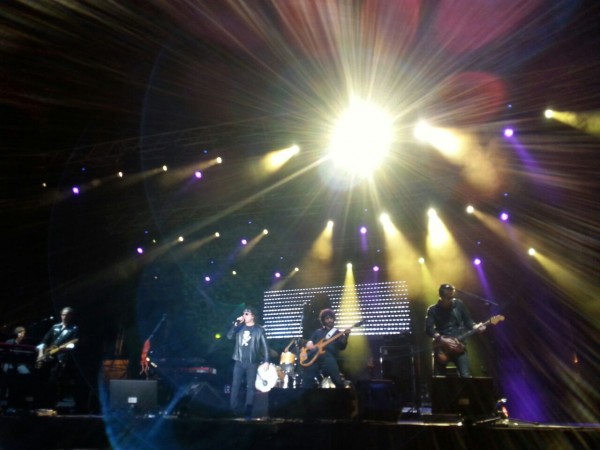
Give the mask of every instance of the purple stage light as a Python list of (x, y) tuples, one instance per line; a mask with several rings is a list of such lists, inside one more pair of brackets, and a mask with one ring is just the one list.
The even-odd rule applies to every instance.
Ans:
[(275, 273), (275, 278), (280, 278), (281, 276), (282, 275), (278, 272)]
[(500, 218), (502, 221), (506, 221), (510, 218), (509, 217), (508, 213), (504, 212), (502, 212), (500, 216)]
[(138, 247), (136, 250), (138, 254), (143, 254), (144, 252), (143, 248), (142, 247)]
[(363, 234), (363, 235), (367, 233), (367, 228), (363, 226), (363, 227), (360, 228), (360, 233)]
[(374, 272), (378, 272), (380, 270), (378, 266), (374, 266), (373, 269)]
[(195, 174), (195, 178), (199, 179), (202, 178), (202, 173), (200, 171), (196, 171)]
[(481, 264), (481, 260), (479, 258), (475, 258), (473, 261), (474, 265), (479, 266)]
[(242, 245), (247, 245), (247, 241), (246, 239), (242, 239), (241, 241)]
[(505, 137), (510, 138), (510, 137), (514, 136), (514, 129), (510, 128), (506, 128), (503, 133)]
[(72, 192), (74, 195), (78, 195), (80, 194), (80, 190), (79, 187), (75, 186), (72, 188)]
[(206, 281), (204, 282), (210, 282), (211, 280), (210, 276), (205, 276), (204, 280)]

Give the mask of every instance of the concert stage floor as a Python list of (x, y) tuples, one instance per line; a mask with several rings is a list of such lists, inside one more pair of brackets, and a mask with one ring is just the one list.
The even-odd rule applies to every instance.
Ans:
[(505, 450), (509, 449), (592, 450), (600, 449), (600, 424), (537, 424), (504, 419), (461, 423), (458, 417), (437, 417), (425, 414), (409, 420), (387, 421), (363, 420), (313, 420), (265, 418), (248, 420), (228, 418), (215, 419), (200, 417), (162, 416), (148, 417), (124, 415), (107, 417), (96, 415), (74, 415), (41, 416), (29, 415), (0, 415), (0, 446), (1, 450), (26, 449), (86, 449), (90, 450), (111, 449), (252, 449), (308, 449), (312, 450), (393, 449), (466, 449)]

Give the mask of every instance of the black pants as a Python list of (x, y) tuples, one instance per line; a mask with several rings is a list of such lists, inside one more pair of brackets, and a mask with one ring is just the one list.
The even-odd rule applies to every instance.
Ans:
[(318, 358), (311, 366), (304, 368), (302, 379), (302, 387), (308, 389), (317, 387), (319, 380), (319, 375), (321, 374), (325, 377), (329, 376), (336, 387), (337, 388), (344, 388), (344, 382), (341, 376), (337, 361), (334, 356), (327, 353), (325, 353)]
[[(231, 391), (230, 404), (232, 411), (236, 414), (246, 413), (253, 407), (255, 389), (254, 384), (255, 384), (259, 363), (243, 363), (239, 361), (235, 361), (233, 371), (233, 377)], [(241, 388), (243, 382), (245, 382), (246, 389), (245, 402), (242, 404), (239, 397)]]

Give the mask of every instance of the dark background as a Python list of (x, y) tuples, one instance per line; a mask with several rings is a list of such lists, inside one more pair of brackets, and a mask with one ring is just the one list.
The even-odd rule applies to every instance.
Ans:
[[(318, 159), (324, 114), (333, 110), (325, 99), (345, 96), (344, 77), (327, 37), (335, 27), (313, 2), (306, 2), (312, 19), (304, 24), (291, 5), (285, 16), (280, 2), (251, 2), (251, 14), (226, 2), (126, 2), (118, 5), (98, 3), (4, 2), (1, 12), (1, 200), (3, 297), (0, 320), (7, 337), (15, 325), (27, 325), (32, 341), (42, 336), (65, 304), (75, 307), (84, 333), (82, 364), (92, 381), (104, 358), (132, 358), (134, 377), (141, 344), (166, 314), (159, 332), (165, 354), (200, 357), (226, 369), (231, 345), (213, 338), (224, 331), (244, 303), (258, 304), (271, 284), (274, 269), (286, 273), (298, 264), (328, 218), (338, 218), (344, 230), (335, 240), (335, 267), (354, 257), (358, 282), (368, 280), (371, 265), (382, 264), (382, 238), (374, 233), (370, 252), (365, 256), (352, 232), (361, 224), (375, 225), (377, 207), (384, 204), (414, 246), (422, 249), (426, 233), (425, 211), (432, 203), (444, 211), (447, 223), (465, 251), (484, 255), (489, 286), (510, 320), (493, 342), (493, 374), (505, 381), (504, 389), (515, 393), (530, 383), (540, 407), (515, 406), (523, 416), (539, 419), (585, 419), (597, 412), (597, 397), (590, 388), (598, 373), (598, 156), (598, 133), (587, 133), (542, 118), (544, 108), (580, 112), (599, 110), (597, 1), (513, 1), (504, 6), (513, 16), (478, 9), (467, 1), (445, 10), (446, 2), (386, 2), (386, 15), (400, 22), (377, 27), (390, 54), (377, 62), (382, 79), (374, 79), (405, 124), (402, 146), (379, 175), (378, 202), (364, 190), (338, 190), (327, 187), (318, 170), (311, 170), (283, 184), (277, 183)], [(436, 118), (438, 123), (474, 132), (483, 147), (502, 152), (502, 184), (495, 192), (484, 192), (464, 181), (461, 170), (410, 137), (410, 125), (422, 116)], [(556, 276), (525, 260), (510, 246), (462, 214), (467, 201), (492, 214), (509, 208), (514, 227), (553, 256), (566, 274)], [(253, 169), (264, 152), (291, 144), (298, 143), (304, 151), (278, 174), (263, 179)], [(226, 163), (206, 170), (201, 184), (162, 181), (150, 171), (167, 163), (172, 174), (221, 155)], [(377, 1), (344, 2), (343, 23), (351, 23), (383, 8)], [(415, 339), (425, 346), (420, 325), (426, 305), (435, 299), (436, 285), (415, 294)], [(502, 127), (513, 125), (530, 158), (529, 164), (507, 145), (497, 144)], [(265, 228), (271, 230), (268, 241), (242, 259), (233, 250), (241, 237), (252, 238)], [(189, 242), (220, 231), (222, 238), (193, 253), (168, 244), (183, 234)], [(488, 74), (503, 87), (496, 92), (481, 92), (460, 74)], [(344, 41), (366, 60), (373, 55), (369, 43)], [(488, 306), (469, 302), (477, 318), (489, 316)], [(315, 44), (306, 46), (305, 32), (307, 23), (313, 25)], [(84, 193), (76, 198), (69, 193), (73, 184), (83, 186)], [(311, 273), (294, 282), (310, 287)], [(343, 280), (343, 272), (332, 270), (336, 284)], [(139, 257), (136, 247), (155, 248)], [(465, 289), (483, 293), (476, 282)], [(214, 282), (202, 283), (203, 275), (210, 273)], [(121, 169), (126, 175), (122, 180), (114, 176)], [(227, 276), (233, 268), (240, 276)]]

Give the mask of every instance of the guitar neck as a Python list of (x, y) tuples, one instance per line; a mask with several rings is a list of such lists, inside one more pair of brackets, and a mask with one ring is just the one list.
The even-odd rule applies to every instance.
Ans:
[[(478, 332), (478, 328), (473, 328), (475, 329), (470, 330), (459, 337), (458, 336), (458, 340), (462, 342), (474, 334)], [(482, 323), (481, 322), (481, 326), (486, 326), (486, 327), (492, 323), (492, 319), (488, 319), (488, 320)]]

